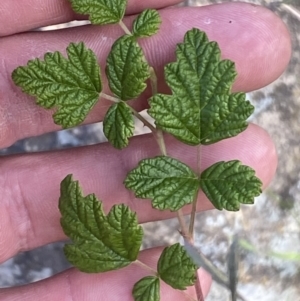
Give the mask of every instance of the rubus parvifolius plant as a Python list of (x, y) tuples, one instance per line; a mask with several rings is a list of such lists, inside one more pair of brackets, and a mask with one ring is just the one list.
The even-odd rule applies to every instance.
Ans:
[[(96, 103), (102, 99), (111, 100), (111, 106), (108, 110), (103, 122), (104, 133), (108, 140), (115, 148), (122, 149), (129, 144), (134, 132), (134, 116), (139, 119), (152, 131), (154, 139), (158, 144), (161, 154), (153, 158), (144, 158), (127, 176), (124, 180), (125, 187), (132, 190), (138, 198), (151, 200), (153, 207), (159, 210), (167, 210), (176, 211), (181, 227), (181, 234), (192, 243), (197, 198), (201, 189), (216, 209), (238, 211), (241, 204), (252, 204), (261, 191), (262, 182), (255, 176), (255, 171), (237, 160), (216, 163), (200, 172), (200, 157), (201, 145), (208, 145), (237, 135), (247, 128), (247, 118), (253, 113), (253, 107), (246, 99), (244, 93), (232, 93), (231, 88), (236, 75), (234, 63), (228, 60), (220, 60), (220, 50), (216, 42), (210, 42), (204, 32), (194, 28), (185, 33), (183, 42), (176, 46), (176, 61), (168, 64), (164, 67), (165, 80), (171, 90), (171, 95), (162, 94), (157, 91), (157, 79), (154, 68), (149, 65), (139, 44), (140, 38), (148, 38), (157, 33), (161, 22), (159, 14), (156, 10), (147, 9), (136, 17), (130, 30), (122, 21), (126, 7), (126, 0), (71, 0), (72, 7), (76, 13), (89, 15), (91, 23), (97, 25), (116, 23), (126, 32), (114, 42), (107, 57), (105, 71), (111, 93), (104, 93), (100, 70), (96, 56), (83, 42), (70, 44), (67, 48), (67, 58), (58, 52), (46, 53), (43, 60), (35, 59), (28, 62), (27, 66), (17, 68), (12, 75), (13, 80), (24, 92), (36, 97), (37, 104), (47, 109), (56, 108), (53, 118), (55, 123), (65, 128), (73, 127), (83, 122)], [(184, 290), (198, 282), (197, 299), (202, 300), (200, 285), (195, 274), (198, 268), (187, 249), (178, 243), (165, 248), (160, 256), (156, 271), (137, 260), (144, 232), (138, 222), (136, 214), (123, 204), (113, 206), (108, 214), (104, 213), (101, 203), (94, 194), (83, 196), (79, 183), (73, 179), (73, 175), (67, 175), (61, 183), (61, 193), (59, 201), (59, 207), (61, 214), (61, 225), (66, 235), (73, 241), (65, 246), (65, 255), (71, 263), (83, 272), (94, 273), (116, 270), (132, 264), (137, 264), (149, 270), (150, 275), (138, 281), (133, 288), (133, 296), (136, 301), (160, 300), (160, 284), (162, 280), (175, 289)], [(176, 159), (168, 156), (164, 138), (164, 132), (169, 133), (183, 143), (197, 147), (198, 166), (195, 170)], [(147, 79), (151, 83), (152, 95), (149, 100), (149, 114), (155, 121), (155, 127), (131, 107), (128, 101), (138, 98), (147, 87)], [(190, 223), (187, 231), (182, 218), (182, 207), (188, 204), (192, 204)]]

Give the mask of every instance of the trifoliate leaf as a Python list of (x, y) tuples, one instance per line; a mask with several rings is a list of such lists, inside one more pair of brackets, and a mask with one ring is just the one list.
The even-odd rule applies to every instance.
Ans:
[(65, 128), (75, 126), (81, 123), (98, 100), (102, 87), (100, 76), (100, 69), (95, 54), (82, 43), (77, 44), (71, 43), (67, 49), (68, 59), (64, 58), (61, 53), (57, 52), (45, 54), (44, 61), (37, 59), (29, 61), (27, 66), (20, 67), (14, 70), (12, 77), (16, 85), (20, 86), (23, 92), (36, 97), (37, 104), (48, 109), (57, 108), (57, 112), (53, 116), (55, 123)]
[(181, 290), (185, 290), (187, 286), (195, 285), (196, 277), (196, 272), (198, 268), (182, 246), (178, 243), (171, 246), (165, 248), (160, 257), (157, 267), (160, 278), (165, 282), (174, 288)]
[(262, 187), (262, 183), (255, 175), (255, 171), (251, 168), (242, 164), (236, 160), (225, 162), (218, 162), (208, 168), (201, 173), (200, 184), (203, 191), (215, 207), (220, 210), (224, 209), (232, 211), (238, 211), (240, 207), (240, 203), (245, 204), (254, 204), (254, 197), (258, 196), (261, 192)]
[(124, 16), (127, 3), (127, 0), (70, 0), (73, 10), (78, 13), (81, 14), (89, 15), (89, 19), (92, 24), (100, 25), (117, 23), (122, 20), (123, 16)]
[(107, 215), (103, 212), (102, 203), (98, 200), (94, 194), (83, 196), (78, 181), (73, 181), (72, 176), (68, 175), (61, 183), (61, 193), (59, 201), (59, 208), (62, 215), (61, 220), (61, 225), (66, 235), (71, 238), (73, 244), (67, 244), (64, 249), (67, 259), (81, 271), (91, 273), (102, 272), (119, 269), (128, 265), (132, 262), (136, 260), (142, 242), (143, 230), (139, 225), (135, 214), (128, 207), (123, 204), (113, 206)]
[(173, 158), (165, 156), (159, 156), (157, 157), (140, 161), (138, 167), (131, 171), (127, 176), (124, 183), (125, 183), (126, 188), (133, 190), (138, 198), (152, 199), (152, 206), (160, 210), (170, 209), (171, 211), (175, 211), (187, 204), (191, 203), (198, 192), (199, 186), (199, 180), (196, 174), (185, 164)]
[(113, 44), (112, 49), (107, 59), (106, 73), (111, 91), (119, 98), (124, 101), (136, 98), (144, 91), (147, 86), (145, 82), (150, 76), (149, 66), (146, 62), (143, 52), (134, 37), (126, 35), (120, 38)]
[(146, 9), (134, 20), (133, 25), (133, 30), (132, 32), (135, 37), (148, 37), (153, 35), (157, 33), (159, 29), (161, 22), (161, 20), (159, 14), (157, 10), (151, 9)]
[(228, 60), (220, 60), (220, 50), (217, 43), (208, 41), (206, 34), (196, 29), (192, 29), (186, 33), (183, 43), (178, 45), (176, 52), (177, 58), (176, 62), (168, 64), (165, 68), (165, 75), (166, 81), (172, 91), (173, 95), (157, 94), (151, 98), (149, 113), (155, 120), (156, 125), (165, 131), (170, 133), (183, 142), (190, 145), (207, 144), (215, 143), (220, 140), (234, 136), (245, 130), (247, 126), (246, 119), (250, 116), (253, 111), (253, 107), (245, 98), (244, 93), (230, 93), (231, 86), (236, 76), (234, 63)]
[(123, 102), (119, 102), (119, 103), (112, 105), (106, 114), (103, 123), (103, 127), (104, 133), (109, 142), (116, 148), (121, 149), (128, 145), (128, 138), (132, 137), (134, 130), (134, 122), (132, 114), (129, 107)]
[(147, 276), (138, 281), (134, 286), (133, 291), (134, 300), (137, 301), (159, 301), (160, 299), (160, 281), (158, 277), (152, 276)]

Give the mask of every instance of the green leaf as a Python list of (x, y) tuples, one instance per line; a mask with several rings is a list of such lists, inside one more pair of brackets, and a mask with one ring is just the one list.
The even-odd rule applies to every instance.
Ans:
[(94, 194), (83, 196), (78, 181), (73, 181), (72, 175), (68, 175), (61, 183), (61, 193), (59, 201), (59, 208), (62, 215), (61, 220), (61, 225), (65, 233), (74, 242), (71, 244), (67, 244), (64, 249), (67, 259), (81, 271), (91, 273), (102, 272), (119, 269), (128, 265), (137, 259), (142, 240), (143, 230), (139, 225), (135, 214), (128, 207), (123, 204), (113, 206), (107, 215), (103, 212), (102, 203), (98, 200)]
[(16, 85), (20, 86), (23, 92), (36, 97), (37, 104), (45, 108), (50, 109), (56, 107), (57, 111), (53, 116), (55, 123), (65, 128), (76, 126), (81, 123), (98, 100), (102, 88), (100, 76), (100, 69), (95, 54), (82, 43), (77, 44), (71, 43), (67, 49), (68, 59), (64, 58), (61, 53), (57, 52), (45, 54), (44, 61), (37, 59), (29, 61), (27, 66), (20, 67), (14, 70), (12, 77)]
[(146, 62), (143, 52), (134, 37), (126, 35), (120, 38), (113, 44), (112, 49), (107, 59), (106, 73), (108, 78), (109, 86), (112, 92), (119, 98), (124, 101), (136, 98), (144, 91), (147, 86), (145, 82), (150, 76), (149, 66)]
[(255, 246), (245, 239), (239, 239), (239, 245), (246, 250), (249, 251), (257, 253), (259, 252)]
[(240, 207), (240, 203), (245, 204), (254, 204), (254, 197), (258, 196), (262, 191), (262, 183), (255, 175), (255, 171), (250, 167), (242, 165), (240, 161), (234, 160), (233, 161), (223, 162), (218, 162), (203, 171), (200, 178), (200, 184), (203, 191), (215, 207), (220, 210), (225, 209), (231, 211), (238, 211)]
[(157, 268), (159, 275), (163, 281), (171, 286), (176, 289), (185, 290), (187, 286), (193, 286), (196, 280), (196, 272), (198, 268), (182, 246), (178, 243), (171, 246), (165, 248), (160, 257)]
[(103, 122), (103, 127), (104, 133), (106, 137), (109, 141), (115, 148), (122, 149), (128, 145), (128, 138), (132, 137), (134, 132), (134, 122), (132, 114), (130, 109), (124, 102), (120, 102), (111, 106), (106, 115)]
[(300, 253), (298, 252), (282, 252), (272, 251), (272, 250), (265, 252), (261, 252), (263, 251), (259, 250), (252, 244), (248, 241), (244, 239), (239, 239), (239, 246), (240, 246), (246, 250), (252, 252), (257, 253), (261, 256), (266, 256), (273, 257), (284, 260), (291, 261), (300, 261)]
[(208, 41), (206, 34), (196, 29), (192, 29), (186, 33), (183, 43), (178, 45), (176, 51), (177, 61), (166, 65), (165, 70), (165, 75), (166, 81), (172, 91), (173, 95), (158, 94), (151, 98), (149, 113), (155, 120), (155, 122), (158, 127), (171, 134), (184, 143), (192, 145), (205, 144), (211, 144), (226, 138), (234, 136), (245, 130), (247, 126), (246, 119), (250, 116), (253, 111), (253, 107), (249, 102), (245, 100), (245, 94), (241, 93), (230, 93), (231, 86), (236, 76), (234, 63), (228, 60), (220, 60), (220, 50), (217, 43)]
[(146, 199), (148, 198), (152, 200), (152, 206), (160, 210), (170, 209), (171, 211), (175, 211), (179, 209), (183, 206), (192, 202), (194, 198), (197, 194), (199, 189), (199, 180), (196, 174), (185, 164), (173, 158), (165, 156), (159, 156), (157, 157), (140, 161), (138, 167), (131, 171), (127, 176), (124, 183), (125, 183), (126, 188), (133, 190), (137, 197)]
[(89, 15), (89, 19), (92, 24), (100, 25), (117, 23), (122, 20), (126, 10), (127, 0), (70, 0), (73, 10), (77, 13), (82, 14)]
[(137, 301), (159, 301), (160, 299), (160, 281), (158, 277), (152, 276), (147, 276), (138, 281), (134, 286), (133, 291), (134, 300)]
[(291, 261), (300, 261), (300, 253), (298, 252), (285, 252), (269, 251), (268, 253), (267, 251), (267, 256), (268, 256), (284, 260)]
[(161, 20), (159, 14), (157, 10), (151, 9), (146, 9), (134, 20), (133, 25), (133, 30), (132, 32), (134, 36), (139, 37), (148, 37), (153, 35), (157, 33), (159, 29), (161, 22)]

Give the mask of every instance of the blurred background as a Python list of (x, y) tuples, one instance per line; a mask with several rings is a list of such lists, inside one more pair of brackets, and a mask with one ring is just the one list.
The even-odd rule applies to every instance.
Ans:
[[(231, 300), (229, 288), (219, 283), (218, 274), (226, 274), (235, 271), (239, 275), (238, 291), (247, 301), (269, 301), (273, 300), (290, 301), (300, 300), (300, 149), (300, 46), (300, 0), (273, 1), (269, 0), (261, 1), (247, 1), (248, 2), (264, 5), (281, 17), (290, 29), (293, 43), (293, 57), (286, 72), (277, 81), (265, 88), (249, 94), (248, 98), (255, 104), (255, 113), (251, 121), (261, 126), (269, 132), (275, 142), (279, 158), (279, 164), (276, 176), (271, 185), (256, 201), (255, 206), (244, 206), (236, 213), (214, 211), (204, 212), (197, 215), (196, 232), (196, 245), (215, 267), (217, 274), (207, 301), (226, 301)], [(69, 267), (62, 250), (63, 243), (54, 243), (32, 251), (22, 253), (0, 265), (0, 287), (14, 286), (44, 279)], [(43, 151), (95, 144), (105, 141), (100, 123), (25, 139), (17, 142), (9, 148), (0, 150), (1, 156), (18, 153)], [(176, 229), (178, 228), (176, 219), (167, 221), (144, 224), (145, 234), (144, 248), (177, 242), (179, 238)], [(226, 1), (187, 0), (183, 5), (195, 6)], [(142, 133), (142, 128), (138, 124), (136, 134)], [(46, 29), (55, 30), (57, 26)]]

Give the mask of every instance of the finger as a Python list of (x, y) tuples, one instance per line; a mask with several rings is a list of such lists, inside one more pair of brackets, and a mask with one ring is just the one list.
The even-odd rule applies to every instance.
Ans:
[[(117, 271), (108, 272), (101, 274), (84, 274), (75, 269), (71, 269), (51, 278), (32, 284), (16, 288), (0, 289), (0, 301), (37, 301), (41, 300), (46, 301), (60, 300), (85, 301), (103, 300), (108, 301), (133, 301), (132, 290), (135, 283), (145, 276), (149, 276), (149, 272), (134, 264)], [(190, 287), (184, 292), (174, 289), (162, 282), (160, 291), (161, 301), (177, 301), (191, 300), (186, 297), (187, 294), (195, 298), (194, 288)], [(148, 265), (156, 270), (157, 261), (162, 251), (161, 247), (140, 252), (139, 261)], [(204, 297), (208, 294), (211, 283), (211, 277), (201, 268), (198, 273)]]
[[(137, 215), (140, 223), (173, 217), (174, 213), (167, 211), (162, 212), (152, 208), (149, 200), (135, 199), (133, 193), (125, 189), (123, 182), (128, 172), (137, 166), (141, 159), (158, 155), (159, 151), (154, 140), (150, 134), (131, 139), (130, 146), (121, 152), (106, 144), (64, 151), (9, 157), (1, 160), (0, 189), (1, 200), (0, 205), (0, 262), (5, 260), (21, 251), (28, 250), (55, 241), (65, 239), (59, 220), (60, 216), (58, 205), (60, 182), (66, 175), (72, 173), (75, 179), (79, 181), (85, 194), (94, 193), (103, 201), (106, 213), (116, 203), (126, 203)], [(203, 170), (217, 161), (239, 160), (255, 169), (258, 176), (266, 186), (274, 175), (277, 163), (274, 145), (266, 132), (257, 126), (251, 124), (247, 130), (238, 136), (218, 143), (214, 145), (202, 147), (201, 160)], [(197, 148), (184, 145), (167, 136), (167, 146), (170, 156), (178, 158), (190, 166), (196, 169), (197, 163)], [(212, 209), (211, 203), (200, 192), (197, 211)], [(185, 213), (190, 212), (190, 207), (185, 207)]]
[[(174, 59), (174, 52), (176, 44), (182, 41), (184, 33), (193, 27), (197, 27), (205, 30), (210, 38), (219, 42), (224, 57), (234, 60), (239, 74), (234, 87), (235, 90), (246, 91), (257, 89), (273, 81), (283, 72), (290, 58), (290, 40), (288, 32), (285, 26), (279, 18), (267, 9), (247, 4), (237, 3), (228, 3), (220, 5), (199, 8), (173, 9), (167, 9), (161, 10), (163, 24), (159, 34), (149, 39), (144, 39), (142, 43), (151, 65), (155, 67), (158, 73), (159, 91), (166, 91), (163, 76), (163, 66), (168, 62)], [(85, 41), (98, 55), (103, 71), (107, 54), (114, 39), (121, 34), (119, 28), (109, 26), (103, 28), (86, 26), (74, 29), (44, 33), (31, 33), (4, 38), (0, 42), (0, 54), (2, 65), (0, 69), (0, 109), (0, 146), (7, 146), (19, 139), (59, 129), (54, 123), (51, 116), (53, 112), (40, 108), (34, 103), (33, 98), (23, 94), (19, 88), (15, 87), (11, 79), (11, 73), (17, 66), (26, 64), (28, 60), (37, 56), (41, 57), (44, 52), (57, 50), (64, 51), (70, 41)], [(94, 122), (102, 119), (108, 107), (108, 103), (101, 99), (85, 122)], [(136, 109), (146, 108), (146, 99), (151, 95), (147, 91), (141, 101), (135, 101)], [(105, 92), (108, 93), (106, 84)]]
[[(1, 0), (0, 5), (0, 37), (30, 30), (44, 26), (65, 23), (77, 19), (84, 19), (88, 17), (75, 14), (71, 7), (70, 1), (66, 0), (28, 0), (20, 2), (19, 0)], [(156, 8), (156, 9), (176, 4), (182, 1), (178, 0), (162, 0), (164, 1), (154, 0), (141, 1), (139, 0), (129, 0), (126, 12), (128, 14), (138, 13), (146, 8)]]

